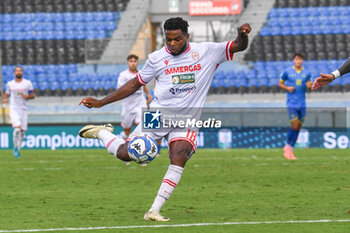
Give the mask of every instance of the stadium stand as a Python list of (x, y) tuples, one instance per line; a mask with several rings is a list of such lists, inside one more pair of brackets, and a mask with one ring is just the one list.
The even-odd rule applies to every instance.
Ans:
[[(261, 93), (270, 92), (275, 93), (281, 91), (278, 87), (279, 75), (283, 69), (292, 65), (291, 60), (295, 52), (300, 52), (304, 54), (305, 58), (304, 66), (311, 70), (313, 78), (317, 77), (320, 72), (327, 73), (337, 68), (346, 58), (350, 56), (350, 44), (345, 42), (350, 41), (350, 1), (344, 0), (308, 0), (304, 1), (292, 0), (276, 0), (274, 8), (270, 11), (266, 20), (266, 24), (261, 30), (259, 36), (255, 37), (251, 44), (248, 52), (244, 58), (252, 69), (244, 71), (237, 71), (236, 74), (231, 76), (239, 80), (235, 82), (228, 82), (229, 76), (222, 75), (218, 72), (213, 79), (218, 83), (212, 86), (211, 93), (221, 94), (226, 93)], [(328, 86), (319, 90), (325, 92), (333, 91), (340, 92), (349, 91), (349, 86), (350, 80), (346, 76), (333, 82)], [(231, 89), (228, 83), (239, 83), (240, 88)]]
[[(2, 51), (2, 67), (4, 82), (13, 77), (13, 65), (20, 65), (24, 66), (25, 77), (33, 81), (35, 87), (40, 95), (76, 95), (90, 93), (98, 86), (98, 94), (102, 94), (116, 83), (116, 73), (108, 75), (99, 75), (92, 72), (88, 77), (81, 80), (74, 79), (78, 73), (77, 64), (85, 64), (86, 48), (86, 40), (98, 42), (88, 44), (96, 47), (88, 51), (103, 51), (100, 47), (105, 47), (113, 32), (116, 28), (124, 10), (128, 4), (128, 0), (76, 0), (72, 1), (62, 0), (30, 0), (26, 1), (12, 0), (5, 0), (0, 2), (0, 47)], [(87, 84), (83, 80), (93, 81), (97, 85)]]
[[(14, 0), (2, 0), (0, 4), (0, 44), (2, 52), (3, 76), (5, 82), (12, 78), (14, 64), (24, 66), (25, 77), (32, 80), (39, 95), (50, 96), (59, 96), (63, 95), (76, 96), (88, 94), (103, 95), (115, 88), (117, 74), (126, 67), (122, 65), (86, 65), (86, 41), (97, 41), (89, 44), (90, 48), (87, 52), (103, 51), (128, 4), (128, 0), (30, 0), (26, 1)], [(214, 77), (210, 91), (211, 94), (230, 94), (277, 93), (281, 91), (278, 85), (280, 72), (292, 64), (290, 60), (295, 52), (302, 52), (305, 56), (304, 66), (311, 70), (314, 78), (321, 72), (330, 72), (339, 66), (350, 54), (350, 45), (345, 42), (350, 41), (350, 0), (275, 0), (275, 6), (269, 13), (264, 26), (257, 37), (252, 40), (248, 51), (245, 57), (248, 66), (240, 67), (219, 68)], [(331, 91), (342, 92), (350, 92), (350, 78), (341, 78), (320, 90), (327, 92)]]

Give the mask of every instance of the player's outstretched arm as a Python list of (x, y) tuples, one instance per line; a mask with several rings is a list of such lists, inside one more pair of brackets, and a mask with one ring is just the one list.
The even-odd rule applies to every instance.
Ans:
[(312, 87), (312, 90), (316, 90), (319, 88), (328, 84), (337, 78), (338, 78), (343, 75), (350, 72), (350, 58), (348, 58), (344, 63), (344, 64), (340, 66), (337, 70), (334, 71), (330, 74), (320, 74), (320, 77), (317, 78), (314, 83)]
[(233, 53), (245, 50), (248, 46), (249, 39), (248, 38), (248, 34), (249, 34), (251, 30), (251, 26), (247, 23), (246, 23), (242, 25), (237, 29), (238, 33), (238, 34), (232, 45), (230, 49), (230, 52)]
[(89, 108), (99, 108), (110, 103), (123, 99), (127, 97), (135, 92), (142, 86), (138, 81), (136, 77), (129, 81), (124, 85), (120, 88), (108, 95), (104, 98), (100, 100), (91, 97), (87, 97), (81, 100), (79, 104), (85, 104), (83, 105)]

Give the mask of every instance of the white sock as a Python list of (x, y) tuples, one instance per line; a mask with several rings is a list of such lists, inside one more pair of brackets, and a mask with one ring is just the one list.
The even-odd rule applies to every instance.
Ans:
[(23, 138), (24, 140), (25, 131), (20, 131), (19, 135), (18, 144), (18, 150), (20, 150), (22, 146)]
[(119, 146), (126, 142), (123, 139), (113, 134), (107, 130), (105, 129), (101, 129), (98, 133), (98, 138), (103, 141), (104, 144), (109, 153), (114, 155), (116, 158), (116, 156)]
[(183, 172), (184, 168), (179, 166), (173, 165), (169, 165), (167, 172), (164, 177), (161, 185), (158, 191), (158, 193), (154, 201), (150, 210), (151, 211), (155, 211), (159, 212), (162, 207), (165, 203), (170, 197), (175, 188), (179, 182)]
[(128, 138), (130, 134), (127, 135), (124, 130), (122, 133), (122, 138), (126, 141)]
[(15, 148), (20, 148), (18, 147), (19, 143), (19, 139), (21, 131), (20, 128), (14, 128), (13, 135), (13, 144)]

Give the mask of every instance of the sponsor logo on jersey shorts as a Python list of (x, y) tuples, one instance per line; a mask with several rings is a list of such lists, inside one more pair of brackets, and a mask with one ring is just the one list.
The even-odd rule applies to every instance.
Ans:
[(172, 78), (172, 83), (175, 84), (181, 84), (194, 83), (195, 81), (195, 74), (191, 73), (189, 74), (173, 75)]

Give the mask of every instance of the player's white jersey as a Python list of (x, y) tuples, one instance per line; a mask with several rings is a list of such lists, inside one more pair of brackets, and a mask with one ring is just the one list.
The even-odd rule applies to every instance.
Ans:
[(216, 43), (207, 42), (203, 43), (189, 43), (187, 49), (182, 53), (176, 56), (172, 55), (166, 46), (161, 49), (150, 54), (142, 70), (138, 73), (137, 77), (140, 84), (145, 85), (156, 77), (156, 84), (154, 93), (155, 97), (151, 104), (151, 107), (175, 107), (177, 112), (185, 113), (187, 108), (202, 107), (211, 84), (214, 73), (220, 63), (228, 60), (232, 60), (233, 54), (229, 52), (233, 42), (229, 41), (230, 42)]
[(28, 100), (22, 97), (22, 93), (26, 94), (24, 95), (29, 95), (29, 93), (33, 91), (33, 86), (30, 80), (22, 79), (21, 82), (17, 82), (14, 80), (9, 81), (6, 86), (6, 92), (10, 97), (10, 108), (17, 109), (28, 109)]
[[(146, 100), (145, 100), (143, 88), (141, 88), (131, 95), (123, 99), (123, 105), (122, 114), (131, 113), (138, 112), (136, 111), (141, 111), (141, 108), (146, 107)], [(118, 80), (117, 88), (119, 88), (125, 84), (136, 76), (136, 73), (132, 73), (129, 69), (120, 73)]]

